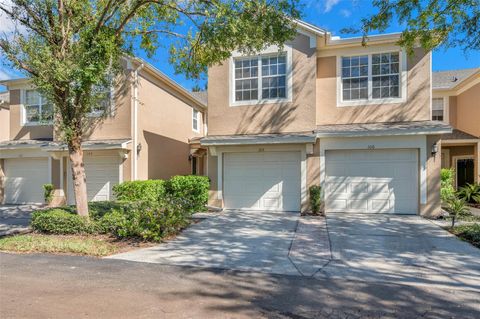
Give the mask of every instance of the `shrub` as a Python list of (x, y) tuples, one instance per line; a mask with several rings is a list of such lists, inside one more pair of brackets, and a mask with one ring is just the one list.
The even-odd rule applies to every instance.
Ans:
[(313, 213), (317, 214), (320, 212), (321, 202), (321, 187), (316, 185), (314, 185), (309, 188), (310, 201), (310, 205)]
[(455, 222), (457, 218), (463, 215), (469, 214), (469, 210), (464, 199), (454, 196), (448, 200), (447, 209), (448, 212), (452, 219), (452, 223), (451, 227), (453, 228), (455, 226)]
[(114, 210), (107, 213), (101, 217), (98, 221), (98, 228), (100, 232), (108, 234), (113, 234), (118, 236), (119, 231), (124, 228), (125, 228), (128, 221), (127, 220), (126, 214), (124, 210)]
[(43, 185), (44, 193), (44, 200), (46, 204), (50, 204), (53, 198), (54, 190), (54, 185), (52, 184), (45, 184)]
[(57, 234), (71, 234), (92, 233), (96, 232), (96, 225), (84, 217), (59, 208), (35, 211), (32, 215), (31, 225), (33, 229), (44, 233)]
[(480, 203), (480, 184), (468, 184), (465, 186), (460, 188), (458, 192), (459, 197), (464, 199), (467, 202), (472, 203), (477, 202), (475, 203)]
[(441, 169), (441, 198), (443, 205), (447, 205), (449, 200), (455, 196), (455, 190), (453, 185), (454, 181), (454, 175), (455, 173), (453, 169), (450, 169), (445, 168)]
[(167, 200), (160, 204), (154, 204), (150, 202), (138, 202), (127, 209), (120, 211), (114, 211), (105, 215), (99, 220), (100, 227), (103, 231), (111, 233), (121, 238), (130, 237), (136, 237), (146, 240), (159, 241), (166, 237), (176, 233), (190, 224), (191, 218), (191, 214), (176, 200)]
[(455, 227), (452, 231), (454, 234), (480, 248), (480, 224), (472, 224), (470, 225), (462, 225)]
[[(131, 204), (129, 202), (115, 201), (99, 201), (97, 202), (89, 202), (88, 204), (90, 217), (95, 220), (97, 220), (101, 218), (105, 215), (113, 211), (119, 210), (123, 210)], [(75, 212), (75, 206), (73, 206), (73, 212)]]
[(165, 186), (167, 194), (172, 198), (178, 201), (184, 201), (183, 206), (190, 212), (204, 211), (208, 200), (208, 195), (210, 184), (208, 177), (204, 176), (188, 175), (190, 176), (173, 176), (170, 180), (166, 181)]
[(161, 180), (146, 180), (142, 181), (129, 181), (113, 186), (113, 191), (115, 196), (117, 200), (122, 201), (127, 201), (134, 202), (141, 201), (154, 202), (158, 202), (164, 198), (165, 194), (165, 181)]

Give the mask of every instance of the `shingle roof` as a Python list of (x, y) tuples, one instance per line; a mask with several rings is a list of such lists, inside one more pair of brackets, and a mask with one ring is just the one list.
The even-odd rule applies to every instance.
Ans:
[(467, 133), (463, 131), (456, 129), (455, 128), (452, 132), (452, 133), (442, 135), (442, 140), (460, 140), (477, 139), (479, 138), (475, 136)]
[(455, 87), (472, 75), (476, 72), (480, 70), (480, 68), (471, 68), (469, 69), (454, 70), (442, 71), (437, 71), (432, 73), (432, 85), (433, 89), (451, 89)]
[(318, 126), (315, 131), (318, 137), (329, 137), (362, 136), (400, 135), (429, 134), (444, 134), (449, 133), (453, 130), (450, 126), (442, 122), (436, 121), (413, 121), (411, 122), (391, 122), (371, 123), (322, 125)]
[(191, 96), (192, 95), (205, 104), (207, 104), (208, 99), (207, 95), (207, 91), (199, 91), (197, 92), (191, 92)]

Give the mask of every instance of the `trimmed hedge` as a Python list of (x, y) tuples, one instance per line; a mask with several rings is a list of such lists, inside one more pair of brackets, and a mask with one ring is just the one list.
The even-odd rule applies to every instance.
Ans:
[(115, 196), (117, 200), (122, 201), (127, 201), (134, 202), (138, 201), (157, 202), (161, 200), (165, 197), (165, 180), (145, 180), (143, 181), (129, 181), (113, 186), (113, 191)]
[(121, 201), (136, 202), (148, 202), (152, 204), (157, 204), (169, 199), (184, 201), (184, 205), (189, 212), (204, 211), (208, 200), (208, 193), (210, 185), (208, 177), (202, 176), (189, 175), (187, 176), (175, 176), (168, 180), (158, 180), (130, 181), (122, 183), (113, 187), (114, 192), (117, 200)]
[(167, 181), (155, 180), (125, 182), (119, 185), (114, 186), (115, 195), (119, 201), (89, 202), (90, 220), (76, 214), (75, 206), (68, 206), (59, 208), (36, 211), (33, 215), (31, 225), (34, 230), (45, 233), (56, 234), (65, 234), (98, 233), (111, 234), (121, 238), (134, 237), (146, 240), (159, 241), (178, 232), (190, 224), (192, 212), (204, 210), (208, 199), (209, 178), (201, 176), (176, 176)]
[(73, 234), (92, 233), (96, 232), (96, 225), (90, 222), (85, 218), (79, 215), (60, 208), (59, 208), (45, 210), (35, 211), (32, 215), (31, 225), (34, 230), (45, 233), (54, 234)]
[(175, 176), (165, 182), (166, 193), (173, 198), (179, 200), (185, 200), (185, 205), (190, 212), (204, 211), (208, 200), (208, 195), (210, 184), (208, 177), (204, 176), (188, 175), (190, 176)]

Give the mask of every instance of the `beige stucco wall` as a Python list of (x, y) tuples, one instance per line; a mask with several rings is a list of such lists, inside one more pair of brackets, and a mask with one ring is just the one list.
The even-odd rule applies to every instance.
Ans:
[(480, 137), (480, 83), (473, 86), (467, 90), (463, 92), (456, 97), (457, 101), (457, 112), (456, 127), (461, 130), (478, 137)]
[(0, 106), (0, 142), (5, 141), (10, 139), (10, 116), (9, 109), (5, 107)]
[(183, 175), (191, 173), (191, 163), (188, 159), (190, 153), (189, 138), (200, 136), (203, 132), (202, 117), (200, 133), (192, 130), (192, 104), (178, 93), (170, 88), (162, 81), (146, 72), (142, 72), (139, 81), (138, 95), (139, 99), (138, 120), (138, 141), (142, 146), (138, 159), (138, 179), (148, 179), (169, 178), (174, 175)]
[(88, 140), (116, 139), (131, 139), (131, 87), (127, 76), (125, 73), (117, 82), (114, 92), (114, 101), (111, 112), (103, 117), (91, 118), (86, 126), (85, 139)]
[(437, 135), (427, 136), (426, 146), (427, 152), (427, 200), (426, 204), (420, 204), (420, 214), (423, 216), (435, 216), (441, 213), (440, 188), (441, 155), (439, 151), (436, 155), (432, 155), (428, 150), (431, 150), (433, 144), (438, 143), (440, 150), (440, 136)]
[(455, 96), (450, 96), (448, 97), (449, 113), (449, 123), (452, 127), (457, 128), (457, 97)]
[(21, 92), (18, 88), (10, 91), (10, 133), (9, 140), (28, 139), (53, 139), (53, 125), (40, 125), (22, 126), (21, 120), (22, 112), (22, 107), (20, 103), (20, 96)]
[(264, 104), (260, 105), (229, 106), (229, 61), (225, 61), (222, 65), (213, 66), (208, 70), (209, 86), (208, 93), (209, 109), (208, 113), (209, 135), (247, 134), (281, 132), (301, 132), (311, 130), (315, 127), (315, 77), (316, 61), (315, 48), (309, 48), (309, 38), (303, 35), (299, 35), (291, 43), (293, 60), (292, 64), (293, 80), (293, 99), (291, 103)]
[(430, 120), (430, 102), (431, 98), (430, 83), (430, 71), (431, 53), (426, 53), (420, 49), (415, 49), (413, 57), (407, 59), (407, 97), (405, 103), (395, 104), (389, 103), (370, 105), (337, 107), (337, 76), (336, 55), (322, 57), (318, 58), (317, 66), (316, 97), (317, 110), (316, 115), (316, 125), (335, 124), (362, 123), (407, 121), (413, 121)]

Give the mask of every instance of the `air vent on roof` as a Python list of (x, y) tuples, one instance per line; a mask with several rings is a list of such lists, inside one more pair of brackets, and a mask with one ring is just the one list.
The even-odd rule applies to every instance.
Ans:
[(451, 80), (453, 82), (455, 82), (459, 79), (455, 76), (453, 76)]

